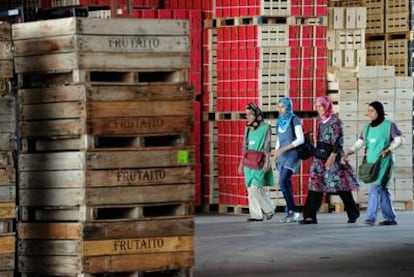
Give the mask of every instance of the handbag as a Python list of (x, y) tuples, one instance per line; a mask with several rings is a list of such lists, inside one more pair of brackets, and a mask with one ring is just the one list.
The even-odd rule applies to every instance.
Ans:
[[(308, 132), (304, 134), (304, 143), (300, 145), (295, 148), (297, 155), (300, 160), (306, 160), (314, 156), (314, 147), (312, 143), (311, 133), (309, 132)], [(296, 139), (295, 130), (294, 131), (293, 117), (290, 123), (294, 141)]]
[(329, 157), (332, 152), (333, 152), (334, 146), (328, 143), (318, 141), (315, 149), (315, 153), (314, 154), (315, 158), (322, 159), (320, 160), (326, 161)]
[(366, 157), (364, 157), (362, 164), (359, 166), (358, 171), (358, 175), (359, 179), (365, 183), (371, 183), (375, 181), (378, 177), (379, 172), (381, 163), (381, 158), (377, 158), (379, 159), (374, 163), (368, 163), (366, 159)]
[(265, 158), (265, 153), (263, 152), (258, 151), (249, 149), (247, 149), (248, 143), (248, 139), (249, 129), (247, 129), (246, 136), (246, 148), (243, 153), (243, 157), (242, 162), (243, 166), (247, 167), (251, 169), (257, 170), (263, 167), (264, 162)]
[(243, 166), (245, 166), (251, 169), (257, 170), (261, 168), (262, 168), (265, 159), (265, 155), (263, 152), (247, 149), (246, 149), (243, 154)]
[[(381, 163), (381, 157), (378, 158), (376, 162), (372, 163), (368, 163), (366, 158), (367, 154), (366, 147), (363, 160), (361, 165), (359, 165), (358, 170), (358, 175), (359, 179), (365, 183), (371, 183), (377, 180), (380, 169)], [(367, 139), (368, 134), (370, 126), (368, 125), (367, 129), (365, 133), (364, 139)]]

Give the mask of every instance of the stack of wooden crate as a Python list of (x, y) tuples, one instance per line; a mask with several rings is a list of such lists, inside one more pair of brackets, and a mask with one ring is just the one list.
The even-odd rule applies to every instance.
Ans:
[(189, 145), (193, 113), (193, 93), (187, 82), (189, 59), (188, 23), (181, 20), (159, 20), (70, 18), (13, 25), (16, 70), (19, 84), (21, 152), (19, 156), (19, 203), (21, 210), (21, 222), (18, 226), (19, 240), (19, 271), (27, 276), (53, 276), (61, 274), (68, 276), (95, 276), (99, 273), (126, 272), (146, 276), (147, 272), (167, 272), (169, 276), (191, 276), (194, 259), (194, 238), (193, 207), (195, 174), (194, 169), (194, 151)]
[(0, 276), (14, 276), (15, 262), (15, 241), (14, 220), (16, 216), (16, 173), (15, 169), (16, 133), (16, 102), (15, 95), (11, 89), (10, 80), (13, 76), (12, 39), (11, 41), (11, 25), (4, 22), (0, 22), (0, 47), (2, 51), (0, 53)]
[(366, 23), (366, 7), (330, 7), (328, 10), (328, 33), (327, 37), (328, 53), (329, 58), (328, 63), (329, 67), (338, 68), (352, 68), (366, 65), (365, 33)]

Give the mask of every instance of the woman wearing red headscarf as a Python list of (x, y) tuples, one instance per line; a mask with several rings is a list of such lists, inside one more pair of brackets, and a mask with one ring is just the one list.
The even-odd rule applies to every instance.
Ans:
[(316, 214), (321, 205), (324, 193), (327, 192), (337, 193), (343, 201), (348, 218), (348, 223), (355, 223), (360, 214), (352, 195), (352, 190), (358, 190), (359, 184), (352, 168), (348, 163), (342, 164), (341, 157), (344, 153), (343, 146), (343, 123), (334, 111), (331, 99), (327, 96), (321, 96), (316, 99), (315, 106), (320, 118), (317, 123), (317, 131), (315, 155), (311, 168), (308, 189), (309, 189), (307, 199), (303, 211), (303, 220), (300, 221), (301, 224), (317, 224), (317, 219)]

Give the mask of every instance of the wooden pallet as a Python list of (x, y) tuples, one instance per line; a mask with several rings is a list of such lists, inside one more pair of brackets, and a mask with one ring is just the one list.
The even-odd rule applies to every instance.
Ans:
[(249, 209), (247, 206), (235, 205), (231, 205), (219, 204), (219, 208), (218, 212), (220, 213), (229, 214), (239, 215), (244, 214), (249, 214)]
[(205, 20), (203, 25), (207, 28), (214, 28), (234, 26), (260, 25), (288, 24), (293, 25), (296, 21), (296, 17), (286, 16), (275, 17), (271, 16), (244, 16), (242, 17), (234, 17), (220, 18)]
[(22, 222), (71, 222), (75, 221), (90, 222), (103, 222), (107, 221), (114, 222), (123, 222), (139, 220), (179, 219), (182, 217), (192, 215), (194, 209), (192, 203), (188, 202), (164, 202), (160, 203), (113, 205), (91, 206), (80, 205), (78, 206), (20, 206), (19, 208)]
[(102, 70), (98, 68), (94, 69), (70, 69), (69, 66), (66, 70), (58, 71), (47, 71), (24, 73), (17, 74), (19, 88), (27, 88), (50, 87), (84, 84), (93, 85), (139, 85), (162, 84), (181, 83), (187, 80), (187, 71), (179, 69), (158, 69), (136, 70), (110, 69)]
[[(24, 277), (53, 277), (57, 275), (59, 276), (72, 277), (195, 277), (193, 269), (189, 268), (182, 269), (165, 269), (144, 271), (115, 273), (113, 272), (104, 272), (91, 274), (89, 273), (71, 274), (67, 274), (63, 275), (55, 273), (49, 271), (46, 273), (22, 273), (21, 276)], [(12, 277), (14, 276), (13, 272), (9, 272), (10, 275), (1, 275), (1, 277)]]

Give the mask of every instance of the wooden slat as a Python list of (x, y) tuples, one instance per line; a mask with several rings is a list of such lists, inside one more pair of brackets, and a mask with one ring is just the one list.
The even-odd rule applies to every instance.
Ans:
[(1, 22), (0, 23), (0, 40), (5, 41), (9, 40), (10, 42), (12, 39), (12, 35), (11, 37), (12, 31), (11, 24), (7, 22), (3, 21)]
[(62, 153), (30, 154), (19, 154), (19, 169), (21, 172), (28, 171), (57, 170), (76, 170), (85, 169), (85, 152), (60, 152)]
[(55, 239), (59, 240), (63, 239), (70, 240), (76, 240), (81, 238), (82, 234), (82, 223), (19, 223), (17, 227), (18, 237), (23, 240), (42, 239), (48, 239), (52, 240)]
[(32, 272), (52, 272), (56, 274), (72, 274), (81, 273), (82, 269), (81, 260), (79, 257), (73, 256), (18, 256), (18, 268), (21, 273)]
[(10, 202), (6, 203), (0, 203), (0, 219), (11, 218), (15, 218), (16, 216), (16, 206), (15, 202)]
[(177, 252), (190, 251), (194, 250), (194, 236), (177, 236), (175, 237), (159, 237), (130, 239), (110, 240), (101, 240), (83, 241), (82, 245), (83, 249), (83, 254), (85, 257), (92, 256), (117, 255), (135, 254), (154, 253)]
[[(3, 131), (1, 132), (6, 131), (3, 133), (0, 133), (0, 150), (15, 150), (16, 148), (16, 135), (15, 133), (16, 129), (15, 127), (13, 128), (8, 130), (0, 129)], [(1, 176), (0, 178), (1, 180)]]
[(88, 113), (92, 115), (96, 118), (103, 118), (114, 117), (114, 115), (121, 117), (138, 117), (140, 116), (144, 117), (150, 115), (154, 117), (157, 116), (184, 116), (193, 115), (193, 109), (192, 102), (188, 101), (163, 101), (141, 102), (118, 102), (115, 101), (111, 102), (93, 102), (88, 105)]
[(14, 202), (16, 199), (16, 186), (14, 185), (12, 186), (0, 186), (0, 202)]
[(73, 206), (80, 205), (84, 203), (85, 195), (84, 189), (80, 188), (64, 188), (60, 189), (19, 189), (19, 204), (23, 206)]
[(12, 25), (12, 33), (14, 40), (64, 35), (73, 34), (111, 35), (184, 35), (188, 33), (188, 22), (185, 20), (167, 20), (147, 19), (143, 20), (131, 19), (115, 19), (107, 20), (88, 18), (69, 18), (53, 20), (48, 20)]
[(83, 118), (73, 119), (48, 120), (34, 121), (26, 121), (20, 122), (19, 127), (21, 137), (57, 137), (59, 136), (64, 137), (68, 137), (79, 136), (86, 133), (86, 119), (84, 116)]
[(133, 169), (122, 169), (122, 168), (115, 170), (88, 170), (86, 173), (86, 181), (88, 187), (111, 187), (116, 186), (116, 187), (144, 185), (166, 184), (189, 183), (194, 183), (195, 181), (194, 168), (190, 167), (178, 167), (172, 168), (155, 168)]
[(19, 186), (21, 189), (30, 188), (34, 189), (39, 188), (68, 188), (85, 187), (85, 171), (81, 170), (69, 170), (61, 171), (49, 171), (27, 172), (19, 172)]
[(12, 78), (13, 76), (13, 60), (0, 60), (0, 78)]
[(16, 73), (54, 71), (66, 72), (76, 69), (96, 69), (130, 70), (155, 69), (160, 70), (187, 69), (190, 65), (190, 60), (188, 55), (166, 54), (160, 54), (155, 57), (147, 54), (140, 54), (96, 53), (79, 53), (65, 53), (40, 56), (20, 57), (15, 57), (15, 69)]
[(192, 218), (174, 218), (172, 219), (142, 220), (138, 221), (116, 222), (92, 223), (84, 224), (83, 235), (85, 240), (106, 239), (125, 239), (133, 237), (150, 237), (179, 236), (194, 236), (194, 222)]
[(5, 60), (7, 59), (12, 60), (13, 58), (12, 46), (12, 42), (10, 41), (6, 41), (0, 40), (0, 60)]
[(82, 251), (81, 242), (76, 240), (23, 240), (18, 242), (18, 249), (19, 255), (30, 256), (43, 256), (47, 255), (49, 256), (53, 255), (60, 256), (82, 256)]
[[(131, 168), (141, 168), (164, 167), (170, 167), (191, 165), (194, 164), (194, 153), (191, 147), (185, 147), (181, 148), (175, 147), (163, 147), (162, 149), (158, 148), (148, 148), (137, 151), (94, 151), (87, 152), (86, 160), (87, 160), (87, 169), (108, 169)], [(188, 161), (181, 158), (188, 155)]]
[(15, 235), (13, 234), (7, 233), (9, 234), (0, 234), (0, 254), (15, 253)]
[(16, 57), (42, 55), (72, 52), (78, 51), (79, 52), (126, 53), (144, 53), (156, 55), (160, 53), (185, 53), (189, 52), (189, 40), (188, 36), (141, 36), (115, 35), (109, 36), (87, 35), (71, 35), (67, 36), (61, 36), (14, 41), (15, 53)]
[(28, 120), (51, 119), (56, 119), (81, 118), (86, 116), (86, 110), (85, 103), (79, 102), (62, 102), (58, 103), (39, 104), (27, 105), (21, 105), (20, 116), (22, 120)]
[(0, 169), (0, 186), (7, 186), (14, 185), (16, 184), (16, 180), (15, 169), (13, 168), (9, 168), (7, 169)]
[(144, 203), (180, 202), (188, 202), (193, 200), (194, 196), (194, 184), (185, 184), (181, 185), (170, 185), (148, 186), (127, 187), (95, 188), (86, 189), (85, 201), (87, 205), (108, 205), (121, 204)]
[(62, 86), (49, 88), (29, 89), (22, 89), (18, 90), (18, 94), (19, 100), (21, 104), (33, 104), (46, 103), (65, 102), (74, 101), (81, 102), (86, 101), (86, 87), (82, 85), (78, 85), (76, 86)]
[(4, 254), (0, 254), (0, 276), (3, 277), (11, 277), (15, 276), (13, 270), (14, 272), (15, 266), (15, 253), (8, 253)]
[(194, 252), (190, 251), (189, 252), (171, 253), (158, 253), (144, 254), (122, 255), (88, 257), (84, 259), (84, 271), (88, 273), (111, 272), (126, 272), (150, 270), (170, 269), (191, 268), (194, 264)]
[[(114, 135), (118, 136), (128, 134), (167, 134), (186, 133), (190, 133), (193, 119), (193, 116), (174, 116), (144, 117), (116, 117), (118, 113), (124, 113), (124, 111), (118, 111), (113, 113), (113, 117), (107, 118), (96, 118), (95, 113), (91, 112), (91, 116), (88, 119), (88, 132), (92, 135)], [(113, 102), (108, 102), (109, 106)]]

